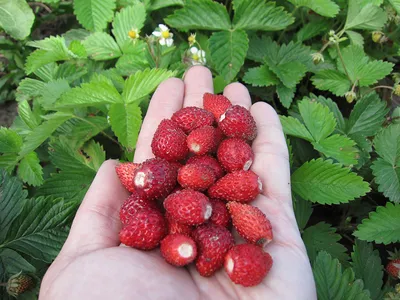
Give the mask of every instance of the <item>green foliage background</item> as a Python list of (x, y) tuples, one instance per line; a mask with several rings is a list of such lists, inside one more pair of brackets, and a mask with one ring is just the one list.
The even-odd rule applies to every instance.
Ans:
[[(0, 246), (0, 279), (5, 282), (13, 274), (23, 271), (40, 279), (62, 246), (75, 212), (102, 162), (109, 157), (132, 160), (139, 130), (151, 95), (160, 82), (174, 76), (181, 77), (190, 64), (187, 37), (194, 32), (199, 45), (206, 53), (207, 66), (212, 70), (216, 94), (231, 82), (240, 81), (248, 86), (254, 101), (268, 101), (280, 114), (290, 152), (294, 210), (312, 265), (320, 299), (382, 299), (393, 290), (394, 281), (385, 274), (383, 265), (387, 262), (387, 250), (393, 251), (400, 238), (400, 108), (395, 105), (399, 103), (400, 17), (400, 0), (291, 0), (287, 1), (243, 0), (224, 1), (200, 0), (76, 0), (72, 1), (44, 0), (28, 3), (24, 0), (0, 0), (0, 26), (4, 31), (0, 36), (0, 101), (17, 101), (19, 114), (10, 128), (0, 129)], [(160, 23), (168, 25), (174, 34), (173, 47), (161, 46), (149, 36)], [(134, 42), (127, 33), (132, 29), (139, 30), (142, 38)], [(36, 299), (37, 288), (18, 299)], [(0, 299), (9, 299), (3, 288)]]

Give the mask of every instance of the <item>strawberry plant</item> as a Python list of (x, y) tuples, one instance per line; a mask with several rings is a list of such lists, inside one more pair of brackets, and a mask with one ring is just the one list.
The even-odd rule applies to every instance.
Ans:
[[(400, 158), (400, 2), (395, 0), (364, 1), (360, 0), (280, 0), (273, 2), (262, 0), (232, 0), (223, 1), (201, 0), (44, 0), (38, 1), (0, 0), (0, 101), (15, 100), (18, 104), (18, 115), (10, 128), (0, 127), (0, 266), (1, 298), (36, 299), (41, 277), (60, 250), (67, 236), (73, 217), (101, 164), (110, 157), (132, 162), (140, 128), (152, 94), (159, 84), (170, 77), (182, 77), (191, 65), (205, 65), (212, 70), (215, 94), (221, 93), (227, 84), (238, 81), (246, 85), (254, 102), (267, 101), (278, 111), (287, 140), (291, 170), (291, 183), (294, 211), (313, 270), (319, 299), (394, 299), (399, 292), (396, 282), (397, 255), (400, 239)], [(257, 181), (248, 170), (254, 158), (242, 139), (253, 140), (254, 132), (250, 117), (243, 121), (236, 118), (245, 109), (229, 103), (226, 99), (209, 94), (203, 105), (211, 113), (189, 108), (173, 115), (174, 123), (166, 122), (156, 135), (163, 139), (166, 132), (173, 132), (169, 138), (175, 143), (165, 159), (185, 157), (188, 151), (185, 134), (190, 132), (190, 152), (207, 154), (213, 146), (213, 140), (206, 138), (218, 131), (212, 127), (212, 115), (220, 121), (222, 130), (239, 135), (223, 142), (228, 145), (217, 156), (232, 158), (222, 163), (224, 168), (234, 171), (246, 168), (241, 175), (231, 175), (238, 185), (244, 181)], [(165, 254), (178, 265), (193, 260), (193, 253), (187, 257), (178, 257), (176, 252), (190, 228), (177, 222), (167, 214), (166, 221), (154, 213), (151, 220), (162, 223), (179, 237), (170, 240), (172, 252)], [(206, 173), (212, 183), (223, 175), (221, 167), (212, 156), (191, 157), (213, 166), (213, 173), (194, 167), (179, 170), (178, 179), (182, 185), (194, 184), (195, 188), (207, 189), (210, 184), (199, 186), (191, 176), (196, 172)], [(117, 171), (127, 189), (131, 187), (134, 164), (123, 164)], [(127, 199), (121, 219), (152, 204)], [(216, 200), (210, 204), (220, 212), (214, 223), (226, 224), (230, 220), (227, 213)], [(241, 248), (232, 248), (229, 261), (246, 264), (246, 257), (240, 257)], [(230, 192), (231, 186), (222, 185), (209, 191), (215, 195)], [(202, 235), (216, 228), (197, 227), (196, 238), (203, 241)], [(261, 270), (252, 271), (253, 265), (243, 265), (243, 272), (252, 272), (256, 282)], [(252, 249), (256, 261), (271, 260)], [(228, 261), (225, 267), (234, 281), (242, 276), (231, 272)], [(172, 189), (168, 177), (162, 177), (169, 194)], [(201, 119), (197, 125), (187, 118)], [(248, 130), (240, 132), (242, 121)], [(7, 286), (9, 280), (13, 285), (12, 293)], [(153, 152), (161, 151), (155, 142)], [(157, 195), (166, 191), (152, 190)], [(29, 283), (17, 287), (20, 281)]]

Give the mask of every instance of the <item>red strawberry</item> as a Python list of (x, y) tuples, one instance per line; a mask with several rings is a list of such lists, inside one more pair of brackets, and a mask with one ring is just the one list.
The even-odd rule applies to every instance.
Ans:
[(212, 206), (212, 214), (210, 218), (210, 222), (214, 224), (219, 225), (226, 227), (229, 225), (231, 218), (226, 206), (225, 202), (215, 199), (210, 199), (210, 202)]
[(248, 140), (252, 140), (256, 137), (257, 133), (257, 129), (255, 120), (247, 109), (238, 105), (236, 105), (231, 107), (220, 117), (219, 122), (219, 126), (225, 135), (229, 137), (235, 137), (244, 139)]
[(122, 224), (127, 225), (134, 214), (135, 214), (140, 210), (145, 208), (149, 208), (156, 209), (156, 207), (155, 202), (147, 200), (146, 198), (139, 196), (139, 194), (135, 192), (131, 194), (123, 204), (120, 210), (120, 219), (122, 223)]
[(192, 262), (196, 258), (197, 254), (197, 248), (195, 243), (192, 238), (188, 236), (180, 234), (172, 234), (164, 238), (161, 242), (160, 250), (161, 254), (167, 262), (175, 266), (184, 266)]
[(193, 230), (193, 227), (190, 225), (183, 224), (178, 222), (174, 219), (167, 213), (166, 212), (165, 216), (167, 223), (168, 230), (168, 234), (173, 234), (177, 233), (185, 235), (190, 236)]
[(239, 170), (249, 170), (253, 162), (254, 158), (254, 154), (252, 149), (246, 141), (241, 139), (235, 138), (230, 138), (222, 141), (219, 147), (217, 152), (217, 156), (219, 161), (223, 167), (227, 172), (231, 172)]
[(201, 127), (209, 125), (213, 125), (214, 121), (214, 115), (208, 111), (201, 108), (195, 107), (186, 107), (174, 113), (171, 118), (185, 133), (189, 133), (193, 130)]
[(204, 165), (200, 164), (187, 164), (181, 168), (178, 173), (178, 181), (180, 185), (184, 188), (190, 188), (196, 190), (203, 191), (209, 188), (216, 180), (214, 171), (210, 168)]
[(400, 279), (400, 259), (396, 259), (389, 262), (386, 267), (387, 272), (392, 276), (396, 278)]
[(226, 205), (231, 215), (233, 225), (241, 236), (247, 240), (248, 242), (262, 246), (264, 248), (273, 238), (272, 228), (270, 222), (262, 211), (256, 207), (246, 204), (235, 202), (230, 202)]
[[(22, 272), (19, 272), (19, 273), (12, 275), (8, 280), (6, 285), (5, 286), (7, 293), (11, 296), (16, 298), (20, 298), (18, 296), (34, 288), (36, 284), (36, 280), (32, 277), (26, 274), (22, 274)], [(8, 299), (10, 297), (3, 296)]]
[(211, 151), (212, 153), (216, 153), (219, 146), (222, 141), (226, 138), (224, 134), (221, 129), (217, 127), (216, 129), (215, 127), (215, 142), (214, 147)]
[(188, 135), (187, 140), (187, 146), (191, 152), (197, 155), (203, 155), (211, 151), (216, 145), (216, 141), (215, 128), (211, 126), (205, 126), (194, 130)]
[(208, 192), (209, 198), (215, 198), (224, 200), (228, 201), (249, 202), (255, 199), (259, 194), (262, 190), (262, 184), (260, 179), (254, 172), (250, 171), (244, 171), (242, 170), (229, 173), (220, 179), (209, 188)]
[(242, 285), (246, 287), (258, 285), (266, 276), (270, 270), (273, 264), (273, 261), (271, 256), (260, 248), (254, 245), (248, 244), (240, 244), (232, 247), (226, 255), (224, 266), (227, 273), (230, 278), (234, 283)]
[(173, 218), (178, 222), (189, 225), (198, 225), (203, 223), (207, 221), (210, 217), (212, 213), (212, 207), (207, 197), (203, 194), (199, 192), (190, 189), (186, 189), (170, 195), (166, 198), (164, 202), (164, 206), (169, 215)]
[(229, 100), (229, 99), (222, 95), (216, 95), (208, 93), (203, 94), (203, 103), (204, 109), (214, 114), (215, 120), (219, 120), (220, 117), (230, 106), (231, 108), (232, 104)]
[(186, 136), (185, 134), (174, 121), (170, 120), (164, 119), (159, 125), (154, 135), (151, 146), (152, 148), (153, 154), (157, 157), (163, 158), (169, 161), (176, 161), (185, 159), (188, 152), (186, 144)]
[(166, 224), (163, 214), (157, 210), (153, 209), (146, 208), (139, 211), (134, 215), (132, 217), (128, 225), (121, 230), (119, 235), (121, 243), (134, 248), (145, 250), (150, 250), (156, 248), (160, 242), (166, 235)]
[(199, 255), (196, 261), (196, 268), (201, 276), (207, 277), (212, 275), (223, 266), (225, 255), (234, 244), (234, 241), (231, 233), (225, 227), (213, 224), (206, 224), (198, 227), (194, 230), (192, 235), (198, 246)]
[(205, 165), (212, 169), (217, 179), (221, 178), (224, 174), (224, 171), (221, 166), (219, 162), (213, 157), (209, 155), (205, 155), (201, 156), (194, 156), (188, 159), (187, 164), (197, 163), (200, 164)]
[(135, 189), (139, 194), (143, 195), (150, 200), (167, 196), (175, 187), (177, 182), (177, 172), (176, 167), (172, 166), (169, 162), (163, 159), (159, 158), (153, 158), (147, 160), (141, 164), (137, 168), (134, 175), (134, 183)]
[(135, 190), (133, 184), (133, 176), (138, 164), (130, 162), (125, 162), (127, 163), (122, 163), (116, 166), (115, 169), (118, 176), (121, 182), (128, 191), (133, 193)]

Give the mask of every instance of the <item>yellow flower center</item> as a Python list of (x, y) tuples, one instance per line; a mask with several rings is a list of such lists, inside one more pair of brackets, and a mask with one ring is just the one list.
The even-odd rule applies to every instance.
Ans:
[(195, 37), (193, 36), (189, 36), (188, 39), (189, 44), (190, 43), (194, 43), (195, 41)]
[(166, 39), (170, 37), (170, 33), (167, 29), (167, 31), (163, 31), (161, 34), (162, 37)]
[(129, 37), (133, 39), (137, 38), (137, 36), (138, 36), (136, 31), (134, 30), (130, 30), (128, 33)]
[(198, 61), (200, 57), (199, 56), (198, 54), (193, 54), (192, 58), (194, 59), (192, 60)]

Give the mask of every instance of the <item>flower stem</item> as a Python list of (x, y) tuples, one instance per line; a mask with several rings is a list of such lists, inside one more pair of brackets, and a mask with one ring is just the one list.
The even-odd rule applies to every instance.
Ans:
[(350, 77), (345, 64), (344, 61), (342, 54), (340, 50), (339, 44), (336, 44), (336, 46), (338, 53), (340, 59), (343, 66), (345, 72), (349, 80), (352, 81), (351, 77)]

